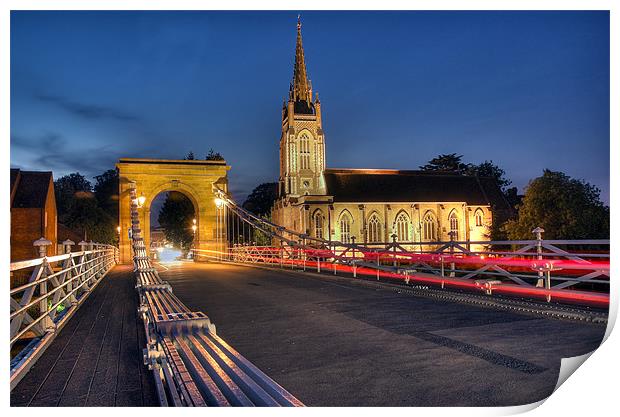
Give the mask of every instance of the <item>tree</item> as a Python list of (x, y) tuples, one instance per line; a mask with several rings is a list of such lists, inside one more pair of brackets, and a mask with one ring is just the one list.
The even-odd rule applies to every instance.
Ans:
[(609, 208), (601, 202), (599, 189), (582, 180), (574, 179), (563, 173), (544, 170), (543, 175), (531, 181), (527, 186), (523, 200), (518, 209), (518, 217), (507, 222), (504, 227), (510, 239), (533, 239), (532, 230), (537, 227), (541, 227), (545, 230), (544, 239), (580, 239), (609, 238), (610, 233), (609, 222)]
[(461, 161), (463, 155), (457, 155), (454, 153), (450, 154), (441, 154), (437, 157), (430, 160), (426, 165), (420, 166), (420, 170), (425, 171), (450, 172), (454, 173), (465, 174), (470, 169), (470, 165), (466, 164)]
[(98, 206), (97, 200), (92, 192), (81, 191), (76, 194), (74, 200), (68, 213), (66, 213), (63, 223), (70, 228), (83, 235), (84, 239), (99, 243), (116, 244), (118, 238), (116, 232), (116, 224), (117, 220), (111, 216)]
[(264, 183), (257, 186), (246, 199), (242, 205), (243, 208), (259, 216), (265, 216), (270, 214), (273, 204), (277, 198), (277, 193), (278, 183)]
[(96, 182), (93, 188), (93, 190), (99, 206), (110, 216), (114, 219), (118, 219), (119, 215), (119, 180), (118, 171), (115, 169), (111, 169), (106, 171), (102, 174), (95, 177)]
[(216, 152), (212, 149), (210, 149), (208, 154), (206, 155), (205, 160), (220, 161), (224, 161), (224, 157), (218, 152)]
[(506, 191), (508, 186), (513, 182), (505, 177), (505, 171), (496, 165), (491, 161), (483, 161), (485, 162), (476, 165), (468, 164), (468, 168), (465, 173), (468, 175), (472, 175), (480, 177), (489, 177), (494, 179), (504, 194), (506, 195)]
[(195, 160), (195, 157), (193, 152), (191, 150), (184, 159), (187, 160)]
[(56, 201), (58, 216), (62, 224), (64, 219), (64, 218), (70, 210), (75, 201), (75, 195), (79, 192), (91, 192), (92, 188), (91, 183), (82, 175), (77, 172), (76, 173), (72, 173), (59, 178), (54, 182), (54, 190)]
[(192, 221), (195, 217), (195, 210), (193, 204), (184, 194), (177, 192), (169, 192), (165, 201), (159, 213), (158, 218), (159, 225), (164, 228), (164, 233), (167, 240), (184, 250), (188, 250), (192, 244), (194, 236), (191, 227), (193, 223)]

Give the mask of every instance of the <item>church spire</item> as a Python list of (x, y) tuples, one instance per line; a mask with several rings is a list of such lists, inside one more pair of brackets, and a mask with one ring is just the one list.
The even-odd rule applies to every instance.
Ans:
[(293, 79), (292, 92), (292, 99), (295, 101), (305, 101), (309, 106), (312, 100), (312, 94), (310, 82), (308, 81), (305, 62), (301, 31), (301, 22), (300, 17), (298, 14), (297, 31), (296, 50)]

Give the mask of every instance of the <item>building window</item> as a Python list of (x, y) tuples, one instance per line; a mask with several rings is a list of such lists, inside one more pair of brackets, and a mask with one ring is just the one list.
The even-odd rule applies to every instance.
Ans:
[(309, 137), (307, 133), (303, 133), (300, 137), (300, 169), (304, 170), (306, 169), (310, 169), (310, 142)]
[(477, 209), (475, 213), (475, 225), (478, 227), (480, 227), (484, 225), (484, 214), (482, 210), (481, 209)]
[(348, 213), (344, 212), (340, 219), (340, 239), (341, 243), (350, 243), (351, 239), (350, 230), (351, 232), (351, 226), (352, 220)]
[(315, 213), (314, 218), (314, 234), (316, 238), (322, 239), (323, 237), (324, 217), (321, 211), (317, 210)]
[(370, 217), (367, 223), (367, 241), (370, 243), (381, 242), (380, 225), (379, 219), (376, 213), (373, 213)]
[(423, 239), (427, 241), (437, 241), (437, 235), (436, 222), (435, 217), (432, 212), (428, 211), (425, 215), (423, 221)]
[(397, 236), (397, 240), (401, 242), (407, 242), (409, 239), (409, 217), (402, 211), (397, 217), (395, 223), (395, 231)]
[(450, 213), (449, 217), (450, 231), (451, 235), (451, 239), (456, 240), (460, 239), (459, 238), (459, 229), (458, 218), (455, 211), (454, 210)]

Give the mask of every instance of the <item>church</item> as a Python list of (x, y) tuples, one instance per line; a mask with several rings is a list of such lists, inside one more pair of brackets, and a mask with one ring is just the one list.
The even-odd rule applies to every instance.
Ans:
[(495, 210), (504, 210), (509, 207), (494, 179), (449, 173), (382, 169), (335, 169), (326, 167), (326, 140), (322, 125), (321, 103), (317, 94), (313, 97), (312, 86), (307, 74), (301, 32), (301, 22), (298, 20), (294, 72), (288, 99), (282, 107), (282, 128), (279, 146), (280, 166), (278, 197), (272, 209), (272, 218), (275, 223), (295, 231), (324, 240), (371, 245), (395, 240), (405, 247), (422, 246), (423, 242), (454, 241), (487, 241)]

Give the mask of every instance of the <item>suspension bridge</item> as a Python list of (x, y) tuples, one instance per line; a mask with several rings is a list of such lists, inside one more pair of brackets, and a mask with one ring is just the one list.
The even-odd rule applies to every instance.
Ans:
[[(165, 264), (154, 261), (149, 250), (139, 182), (122, 183), (121, 216), (123, 228), (121, 248), (84, 242), (65, 243), (65, 254), (46, 257), (47, 241), (36, 241), (40, 258), (11, 264), (11, 273), (29, 276), (26, 283), (11, 290), (11, 404), (16, 406), (57, 405), (269, 406), (338, 405), (518, 405), (543, 399), (555, 389), (561, 358), (584, 354), (599, 346), (606, 328), (609, 299), (609, 240), (552, 241), (543, 239), (543, 229), (533, 230), (535, 239), (522, 241), (408, 242), (357, 243), (318, 238), (293, 231), (248, 212), (230, 197), (221, 182), (214, 181), (208, 200), (212, 207), (200, 206), (202, 236), (188, 258)], [(213, 239), (206, 243), (207, 217), (212, 215)], [(130, 256), (131, 266), (121, 265), (123, 256)]]

